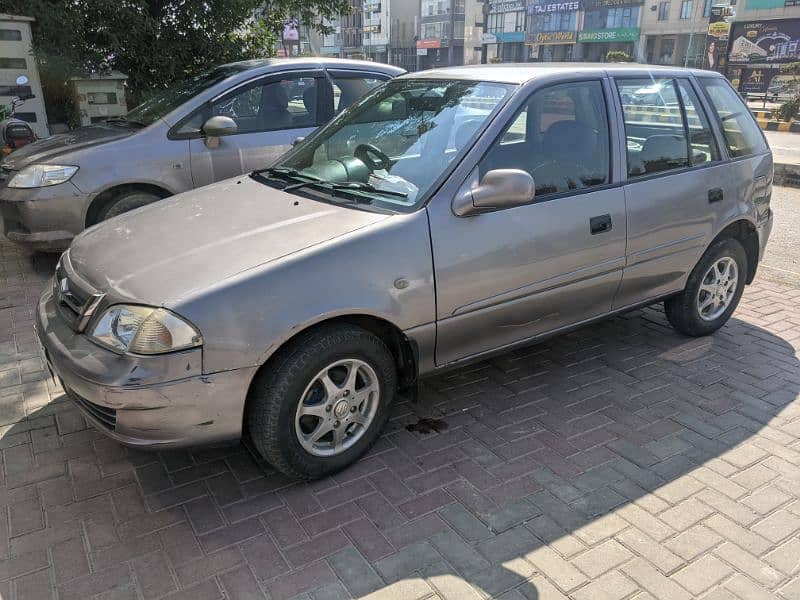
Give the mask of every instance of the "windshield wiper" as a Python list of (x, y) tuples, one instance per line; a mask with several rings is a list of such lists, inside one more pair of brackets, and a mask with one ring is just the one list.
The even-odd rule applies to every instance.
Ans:
[[(323, 179), (314, 175), (302, 173), (296, 169), (287, 167), (270, 167), (265, 169), (254, 171), (250, 176), (257, 179), (274, 179), (279, 178), (283, 180), (300, 180), (301, 184), (294, 184), (302, 186), (308, 183), (323, 182)], [(295, 187), (292, 185), (288, 185), (283, 189), (289, 189)], [(265, 177), (265, 172), (269, 177)]]
[(408, 197), (407, 193), (391, 190), (386, 190), (375, 187), (374, 185), (367, 182), (360, 182), (333, 182), (332, 185), (336, 190), (349, 190), (364, 191), (393, 197), (404, 198)]

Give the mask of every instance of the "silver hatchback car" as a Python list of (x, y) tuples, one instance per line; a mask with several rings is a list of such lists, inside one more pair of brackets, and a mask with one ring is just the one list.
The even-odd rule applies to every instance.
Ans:
[[(35, 322), (47, 362), (89, 421), (119, 442), (144, 447), (214, 444), (249, 436), (254, 447), (279, 470), (296, 477), (313, 478), (341, 469), (368, 450), (384, 425), (397, 390), (412, 388), (419, 377), (637, 307), (664, 300), (667, 318), (679, 332), (695, 337), (710, 334), (726, 323), (755, 274), (771, 229), (772, 155), (756, 122), (727, 80), (712, 72), (636, 66), (562, 64), (450, 68), (399, 77), (378, 87), (281, 158), (276, 165), (145, 207), (86, 230), (62, 256), (51, 288), (41, 296)], [(651, 104), (622, 102), (631, 97), (650, 99)]]
[(7, 157), (0, 165), (0, 205), (6, 237), (36, 251), (64, 250), (79, 231), (103, 220), (166, 197), (266, 166), (286, 152), (296, 138), (306, 136), (370, 89), (404, 71), (397, 67), (364, 61), (316, 58), (254, 60), (223, 65), (163, 90), (122, 117), (116, 117), (29, 145)]

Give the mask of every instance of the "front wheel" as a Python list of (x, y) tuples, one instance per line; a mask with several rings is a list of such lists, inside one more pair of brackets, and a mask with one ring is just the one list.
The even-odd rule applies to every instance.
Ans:
[(696, 337), (712, 334), (726, 323), (736, 308), (743, 292), (748, 269), (747, 255), (741, 243), (734, 239), (729, 238), (718, 241), (707, 250), (688, 278), (686, 286), (683, 292), (665, 301), (665, 313), (671, 325), (679, 332), (685, 335)]
[(302, 334), (278, 355), (273, 363), (257, 376), (248, 396), (246, 420), (247, 431), (256, 450), (277, 469), (292, 477), (310, 479), (321, 477), (339, 470), (356, 460), (372, 446), (387, 421), (397, 382), (394, 360), (386, 345), (378, 338), (365, 330), (351, 326), (327, 326)]

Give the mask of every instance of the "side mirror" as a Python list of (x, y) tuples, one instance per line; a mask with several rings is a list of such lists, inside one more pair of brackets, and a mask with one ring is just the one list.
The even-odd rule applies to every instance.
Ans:
[(304, 136), (300, 136), (298, 137), (297, 137), (293, 140), (292, 145), (294, 147), (301, 143), (305, 140), (305, 137)]
[(202, 130), (205, 135), (213, 137), (218, 137), (235, 134), (238, 130), (238, 127), (236, 123), (232, 118), (225, 116), (215, 116), (208, 119), (202, 126)]
[(535, 187), (533, 177), (527, 172), (520, 169), (496, 169), (487, 172), (476, 186), (459, 193), (453, 201), (452, 210), (458, 216), (466, 216), (529, 204), (535, 198)]

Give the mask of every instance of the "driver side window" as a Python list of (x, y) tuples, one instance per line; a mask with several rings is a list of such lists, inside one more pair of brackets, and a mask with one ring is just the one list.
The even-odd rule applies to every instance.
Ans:
[(493, 169), (521, 169), (531, 174), (534, 179), (537, 199), (549, 195), (581, 190), (610, 183), (610, 157), (608, 124), (605, 100), (601, 81), (583, 81), (552, 86), (533, 93), (528, 101), (512, 119), (479, 164), (480, 176)]

